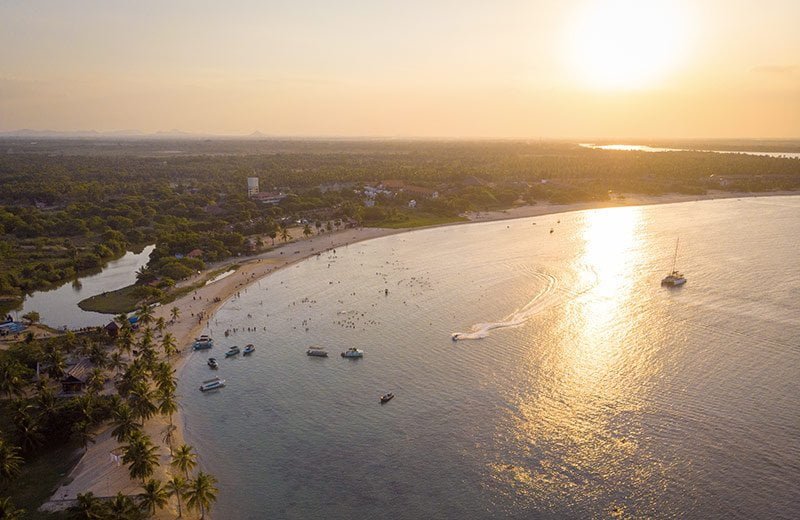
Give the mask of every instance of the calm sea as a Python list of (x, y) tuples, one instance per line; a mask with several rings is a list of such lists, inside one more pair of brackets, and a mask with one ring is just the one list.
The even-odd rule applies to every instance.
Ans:
[[(614, 518), (798, 518), (800, 506), (800, 197), (771, 197), (585, 211), (527, 219), (430, 229), (383, 238), (327, 252), (262, 280), (225, 305), (212, 322), (216, 348), (190, 357), (180, 384), (188, 441), (199, 449), (202, 467), (219, 478), (220, 494), (214, 517), (227, 519)], [(220, 391), (201, 394), (197, 388), (211, 373), (204, 362), (210, 354), (221, 358), (228, 345), (256, 344), (254, 356), (220, 360), (219, 374), (229, 384)], [(671, 270), (678, 236), (678, 265), (689, 281), (680, 289), (661, 288), (659, 280)], [(338, 353), (353, 345), (366, 352), (362, 360), (342, 359)], [(309, 344), (327, 347), (330, 358), (306, 357)], [(470, 333), (476, 339), (451, 342), (453, 332)], [(396, 398), (381, 406), (378, 397), (391, 390)]]

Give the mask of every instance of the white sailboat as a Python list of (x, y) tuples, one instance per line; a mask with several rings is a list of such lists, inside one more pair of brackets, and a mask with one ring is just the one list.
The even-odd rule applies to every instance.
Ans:
[(681, 286), (686, 283), (686, 279), (683, 274), (676, 269), (677, 255), (678, 253), (679, 237), (676, 242), (676, 246), (674, 255), (672, 272), (664, 278), (662, 279), (661, 284), (662, 286), (675, 287)]

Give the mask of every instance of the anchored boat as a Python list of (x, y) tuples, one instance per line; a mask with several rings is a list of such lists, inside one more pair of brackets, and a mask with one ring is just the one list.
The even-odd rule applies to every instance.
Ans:
[(217, 360), (213, 357), (210, 357), (207, 362), (208, 366), (212, 369), (218, 369), (218, 364)]
[(210, 336), (206, 335), (202, 335), (197, 338), (192, 346), (193, 350), (200, 350), (209, 349), (213, 347), (213, 340)]
[(676, 268), (676, 264), (678, 251), (679, 239), (676, 241), (676, 245), (673, 262), (673, 269), (671, 273), (661, 280), (661, 286), (676, 287), (681, 286), (686, 283), (687, 280), (682, 273), (679, 272)]
[(200, 391), (204, 392), (221, 388), (225, 386), (225, 380), (218, 377), (216, 377), (205, 381), (204, 380), (200, 387)]
[(328, 357), (328, 355), (327, 351), (325, 351), (323, 347), (319, 347), (313, 346), (308, 348), (306, 352), (308, 356), (323, 357)]
[(225, 354), (226, 359), (228, 357), (234, 356), (240, 353), (240, 348), (237, 346), (232, 346)]
[(359, 358), (363, 357), (363, 351), (353, 347), (351, 347), (346, 351), (341, 353), (341, 356), (347, 358)]
[(248, 355), (255, 351), (255, 347), (253, 344), (249, 344), (247, 345), (246, 345), (243, 351), (243, 355)]
[(388, 394), (384, 394), (380, 399), (380, 403), (383, 404), (384, 404), (394, 398), (394, 394), (392, 393), (386, 393)]

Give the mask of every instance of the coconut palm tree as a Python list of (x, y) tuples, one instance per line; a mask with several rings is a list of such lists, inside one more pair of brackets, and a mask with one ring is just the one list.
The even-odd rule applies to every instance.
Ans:
[(127, 445), (123, 446), (123, 454), (122, 461), (128, 465), (130, 475), (132, 479), (141, 479), (143, 486), (146, 478), (150, 477), (153, 473), (155, 468), (158, 464), (158, 459), (157, 448), (146, 434), (138, 432), (130, 437)]
[(120, 351), (115, 351), (110, 355), (108, 367), (114, 371), (114, 375), (118, 376), (121, 370), (125, 368), (126, 364), (124, 360)]
[(205, 518), (205, 513), (216, 500), (218, 491), (215, 485), (217, 481), (214, 477), (201, 471), (196, 478), (189, 482), (188, 489), (186, 493), (187, 501), (187, 507), (194, 509), (199, 509), (201, 513), (201, 519)]
[(163, 431), (162, 440), (167, 444), (169, 451), (170, 457), (174, 456), (173, 455), (173, 450), (172, 443), (174, 436), (175, 431), (178, 430), (176, 426), (172, 424), (168, 424)]
[(116, 438), (118, 442), (123, 442), (130, 438), (135, 432), (139, 431), (139, 426), (136, 420), (136, 416), (126, 402), (122, 401), (115, 408), (112, 413), (112, 419), (114, 426), (111, 434)]
[(22, 457), (19, 456), (20, 448), (8, 444), (0, 438), (0, 482), (9, 480), (16, 476), (21, 470), (22, 465), (24, 461)]
[(143, 427), (145, 421), (151, 417), (158, 411), (158, 407), (154, 402), (154, 396), (147, 383), (142, 379), (134, 383), (134, 388), (128, 393), (128, 400), (134, 415), (140, 419)]
[(196, 456), (192, 451), (192, 447), (186, 444), (182, 444), (175, 452), (172, 457), (171, 465), (183, 473), (188, 480), (189, 471), (194, 469), (197, 465)]
[(107, 505), (109, 516), (103, 518), (113, 518), (116, 520), (136, 520), (140, 519), (144, 516), (141, 511), (130, 497), (118, 492), (112, 500)]
[(167, 390), (161, 390), (157, 393), (159, 413), (163, 415), (168, 415), (169, 419), (169, 424), (173, 426), (172, 415), (178, 410), (176, 398), (173, 391)]
[(152, 322), (153, 318), (153, 311), (150, 306), (145, 304), (141, 307), (137, 313), (139, 319), (139, 323), (146, 327)]
[(178, 517), (182, 516), (181, 501), (185, 494), (187, 489), (187, 481), (179, 475), (173, 475), (166, 483), (166, 488), (170, 496), (176, 497), (178, 508)]
[(155, 514), (157, 509), (161, 509), (168, 503), (169, 491), (164, 487), (160, 481), (154, 479), (150, 479), (143, 485), (143, 492), (139, 494), (140, 506), (150, 513), (151, 516)]
[(173, 355), (177, 353), (177, 347), (176, 342), (174, 336), (168, 332), (163, 335), (161, 345), (165, 355), (169, 358)]
[(18, 396), (22, 395), (25, 389), (24, 370), (24, 366), (16, 361), (3, 360), (0, 364), (0, 392), (4, 392), (9, 399), (13, 395)]
[(169, 363), (161, 362), (155, 365), (152, 372), (153, 378), (158, 389), (164, 391), (169, 391), (174, 392), (177, 385), (177, 379), (175, 376), (175, 371)]
[(133, 332), (130, 327), (126, 327), (121, 329), (117, 337), (116, 342), (117, 349), (121, 352), (130, 355), (133, 347), (134, 341), (134, 336)]
[(87, 391), (91, 394), (96, 395), (102, 392), (105, 386), (105, 376), (102, 369), (98, 368), (93, 368), (89, 375), (87, 379)]
[(172, 323), (173, 322), (179, 318), (180, 314), (180, 310), (177, 306), (173, 306), (170, 310), (170, 315)]
[(97, 497), (91, 491), (83, 494), (77, 494), (76, 503), (68, 509), (70, 514), (69, 518), (77, 520), (102, 520), (107, 517), (106, 505), (101, 499)]
[(155, 327), (156, 329), (159, 334), (163, 334), (164, 331), (166, 327), (166, 322), (164, 318), (162, 317), (158, 317), (155, 323)]
[(12, 502), (10, 497), (0, 499), (0, 517), (4, 520), (21, 520), (24, 518), (25, 510), (23, 509), (17, 509)]
[(22, 448), (24, 452), (31, 452), (41, 445), (44, 438), (41, 431), (40, 417), (36, 414), (31, 413), (34, 407), (21, 400), (16, 400), (12, 405), (12, 419)]
[(288, 242), (292, 237), (288, 230), (288, 229), (285, 224), (281, 224), (280, 229), (280, 236), (281, 238), (284, 242)]
[(305, 224), (302, 233), (303, 231), (303, 235), (307, 238), (311, 235), (313, 235), (313, 232), (309, 224)]

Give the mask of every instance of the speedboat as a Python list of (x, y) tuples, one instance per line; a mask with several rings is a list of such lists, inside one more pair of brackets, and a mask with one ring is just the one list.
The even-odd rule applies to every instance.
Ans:
[(308, 356), (324, 357), (328, 357), (328, 353), (325, 351), (323, 347), (319, 347), (313, 346), (308, 348), (307, 352), (306, 352)]
[(199, 389), (203, 392), (217, 389), (221, 388), (225, 386), (225, 380), (218, 377), (216, 377), (205, 381), (204, 380)]
[(206, 335), (202, 335), (197, 338), (192, 346), (193, 350), (200, 350), (209, 349), (213, 347), (213, 340), (210, 336)]
[(243, 355), (248, 355), (255, 351), (255, 347), (253, 344), (249, 344), (247, 345), (246, 345), (243, 351)]
[(213, 357), (210, 357), (207, 362), (208, 366), (212, 369), (218, 369), (218, 364), (217, 360)]
[(240, 353), (240, 348), (237, 346), (232, 346), (225, 354), (226, 359), (228, 357), (234, 356)]
[(363, 357), (363, 351), (353, 347), (351, 347), (346, 351), (341, 353), (341, 356), (347, 358), (359, 358)]
[(388, 394), (384, 394), (380, 399), (380, 403), (383, 404), (384, 404), (394, 398), (394, 394), (392, 393), (386, 393)]

